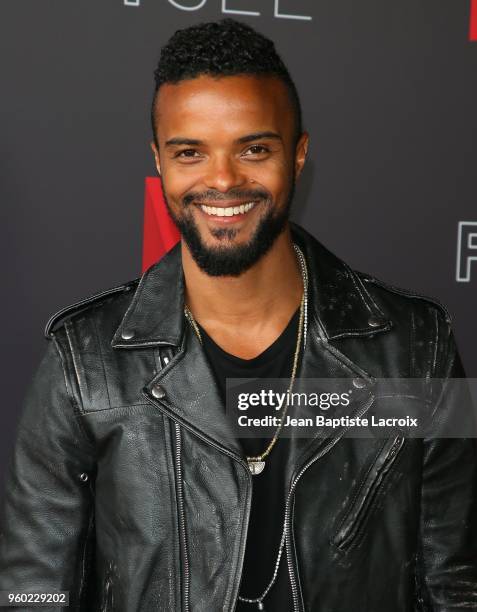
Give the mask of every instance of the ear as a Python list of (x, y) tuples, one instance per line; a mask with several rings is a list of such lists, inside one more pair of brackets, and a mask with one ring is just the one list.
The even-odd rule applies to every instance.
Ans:
[(298, 179), (303, 169), (305, 163), (309, 142), (309, 136), (307, 132), (303, 132), (298, 141), (295, 151), (295, 178)]
[(160, 160), (159, 156), (159, 152), (153, 140), (150, 144), (152, 150), (154, 155), (156, 168), (159, 175), (160, 177), (161, 175)]

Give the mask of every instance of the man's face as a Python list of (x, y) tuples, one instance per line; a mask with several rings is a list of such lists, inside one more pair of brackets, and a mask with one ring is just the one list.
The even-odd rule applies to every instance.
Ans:
[(248, 269), (269, 250), (287, 223), (295, 181), (304, 164), (308, 139), (305, 132), (295, 146), (294, 113), (285, 84), (277, 78), (264, 76), (230, 76), (217, 78), (204, 76), (161, 86), (156, 103), (156, 120), (159, 151), (152, 145), (168, 209), (194, 259), (202, 270), (211, 275), (237, 275)]

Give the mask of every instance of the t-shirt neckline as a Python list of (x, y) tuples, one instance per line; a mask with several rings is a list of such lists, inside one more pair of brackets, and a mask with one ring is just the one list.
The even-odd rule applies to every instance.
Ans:
[(290, 337), (296, 329), (296, 325), (298, 321), (299, 311), (299, 307), (292, 316), (281, 334), (276, 338), (274, 342), (258, 355), (250, 359), (243, 359), (228, 352), (221, 348), (207, 333), (204, 328), (197, 323), (203, 340), (207, 343), (208, 347), (214, 350), (231, 363), (242, 368), (254, 368), (274, 359), (277, 354), (281, 352), (290, 341)]

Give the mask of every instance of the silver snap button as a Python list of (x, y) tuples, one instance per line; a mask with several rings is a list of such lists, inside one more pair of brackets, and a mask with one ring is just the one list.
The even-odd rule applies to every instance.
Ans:
[(161, 385), (157, 384), (152, 387), (152, 394), (156, 399), (160, 399), (164, 397), (165, 397), (165, 392)]
[(369, 326), (374, 327), (376, 327), (382, 324), (383, 322), (384, 321), (380, 318), (374, 315), (372, 315), (368, 320), (368, 322)]
[(87, 482), (89, 478), (89, 477), (87, 473), (83, 473), (79, 474), (79, 480), (82, 482)]
[(124, 330), (121, 335), (121, 336), (124, 340), (128, 340), (133, 338), (135, 334), (136, 333), (132, 330)]
[(366, 382), (362, 379), (358, 378), (354, 378), (352, 382), (352, 383), (355, 388), (363, 388), (366, 386)]

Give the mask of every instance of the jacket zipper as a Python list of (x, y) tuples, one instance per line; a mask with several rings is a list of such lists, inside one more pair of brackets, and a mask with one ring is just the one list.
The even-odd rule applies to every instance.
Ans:
[(175, 423), (175, 430), (176, 446), (175, 451), (177, 486), (177, 493), (179, 513), (180, 533), (180, 539), (182, 550), (184, 574), (184, 608), (186, 612), (189, 612), (189, 594), (190, 572), (186, 536), (184, 502), (183, 492), (182, 473), (181, 455), (182, 441), (179, 423)]
[[(299, 590), (294, 570), (291, 543), (291, 531), (292, 527), (290, 517), (291, 519), (291, 499), (294, 493), (297, 483), (307, 469), (314, 463), (325, 455), (345, 433), (346, 429), (343, 429), (340, 435), (336, 436), (329, 441), (318, 454), (310, 459), (300, 470), (297, 475), (293, 480), (286, 501), (285, 517), (284, 521), (285, 535), (285, 539), (288, 567), (294, 605), (294, 612), (300, 612)], [(356, 417), (362, 416), (368, 409), (374, 401), (374, 397), (370, 397), (360, 410), (356, 413)]]
[(389, 469), (394, 462), (398, 454), (404, 443), (404, 437), (398, 434), (393, 440), (391, 445), (388, 449), (373, 483), (366, 496), (368, 500), (368, 505), (363, 505), (359, 510), (348, 532), (341, 540), (341, 542), (336, 541), (336, 545), (343, 551), (350, 548), (353, 542), (357, 536), (369, 510), (369, 503), (371, 503), (374, 496)]
[[(244, 516), (247, 520), (247, 526), (250, 513), (251, 503), (251, 494), (252, 476), (246, 462), (239, 456), (209, 439), (199, 435), (195, 431), (191, 430), (192, 432), (214, 448), (227, 455), (242, 466), (247, 476), (246, 508)], [(158, 409), (175, 423), (176, 433), (180, 430), (180, 425), (175, 420), (175, 416), (171, 415), (160, 403), (153, 400), (143, 389), (142, 395), (151, 405)], [(229, 612), (233, 612), (238, 595), (239, 584), (242, 575), (235, 571), (232, 593), (232, 606)], [(248, 529), (245, 529), (245, 538), (242, 538), (242, 545), (240, 551), (239, 563), (242, 567), (245, 554), (245, 547), (246, 537)], [(183, 505), (182, 503), (182, 520), (185, 527), (185, 525)], [(182, 425), (187, 429), (189, 429), (186, 425)], [(177, 455), (177, 447), (176, 449), (176, 457)]]

